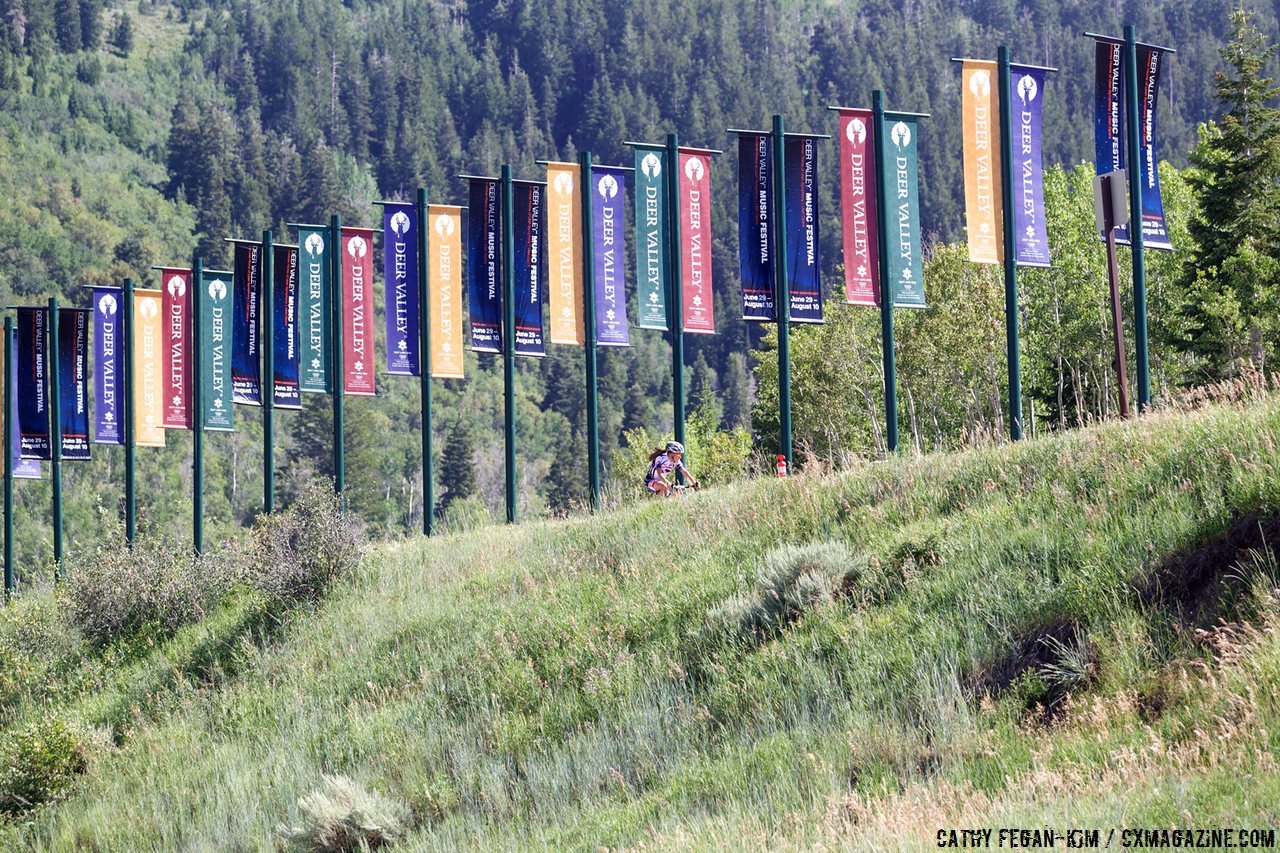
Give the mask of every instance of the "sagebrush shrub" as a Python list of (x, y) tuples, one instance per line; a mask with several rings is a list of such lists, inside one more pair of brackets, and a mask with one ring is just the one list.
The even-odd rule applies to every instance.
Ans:
[(0, 765), (0, 816), (11, 818), (21, 815), (38, 806), (59, 799), (77, 776), (84, 772), (87, 762), (83, 743), (59, 720), (42, 720), (9, 734), (0, 754), (4, 757)]
[(323, 481), (313, 481), (304, 487), (295, 503), (284, 511), (273, 515), (260, 517), (255, 525), (246, 570), (249, 581), (278, 605), (316, 601), (334, 580), (352, 570), (364, 553), (367, 543), (364, 530), (353, 514), (341, 512), (339, 499)]
[(280, 834), (289, 842), (302, 849), (319, 853), (347, 853), (359, 850), (374, 849), (403, 840), (407, 833), (411, 816), (407, 806), (364, 787), (347, 777), (339, 775), (324, 775), (322, 788), (300, 798), (297, 803), (304, 819), (301, 825), (281, 828)]

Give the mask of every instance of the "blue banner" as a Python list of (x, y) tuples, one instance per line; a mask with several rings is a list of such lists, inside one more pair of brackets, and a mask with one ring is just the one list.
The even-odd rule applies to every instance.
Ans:
[(41, 466), (38, 460), (21, 458), (21, 439), (18, 412), (18, 374), (17, 359), (18, 345), (17, 338), (15, 334), (10, 340), (10, 345), (5, 362), (8, 374), (6, 380), (13, 389), (10, 408), (6, 415), (12, 425), (13, 434), (12, 457), (12, 470), (14, 478), (23, 479), (41, 479)]
[(18, 423), (22, 459), (51, 459), (50, 418), (48, 403), (47, 308), (25, 307), (17, 309), (17, 373)]
[(298, 295), (299, 251), (297, 247), (276, 244), (273, 248), (273, 383), (274, 387), (273, 406), (286, 409), (300, 409), (298, 329), (297, 315)]
[(62, 458), (68, 460), (86, 460), (90, 458), (88, 387), (87, 375), (88, 361), (88, 329), (89, 311), (83, 309), (68, 308), (59, 310), (58, 338), (59, 398), (61, 445)]
[(121, 289), (114, 287), (94, 287), (93, 292), (94, 320), (94, 442), (104, 444), (122, 444), (120, 399), (123, 388), (123, 352), (120, 346), (122, 331), (120, 308), (122, 301)]
[(1139, 177), (1142, 195), (1142, 232), (1145, 246), (1149, 248), (1172, 250), (1164, 214), (1155, 149), (1155, 123), (1158, 104), (1158, 92), (1164, 51), (1154, 47), (1139, 45), (1137, 51), (1139, 126), (1139, 139), (1141, 150)]
[(489, 179), (471, 179), (469, 193), (468, 264), (468, 285), (472, 348), (478, 352), (500, 353), (502, 349), (501, 328), (502, 314), (500, 278), (501, 258), (499, 218), (498, 180)]
[(596, 343), (600, 346), (629, 347), (629, 335), (626, 304), (624, 266), (624, 210), (626, 195), (626, 174), (623, 170), (609, 167), (595, 167), (592, 176), (592, 198), (594, 297), (594, 308), (596, 324)]
[(1043, 96), (1046, 71), (1040, 68), (1010, 65), (1010, 82), (1012, 91), (1009, 95), (1013, 120), (1013, 195), (1015, 262), (1020, 266), (1048, 268), (1050, 260), (1044, 204), (1042, 138)]
[(820, 271), (816, 161), (817, 139), (808, 137), (793, 137), (784, 139), (785, 178), (785, 202), (788, 278), (790, 296), (789, 317), (791, 322), (817, 324), (823, 323)]
[(515, 337), (514, 350), (516, 355), (542, 358), (545, 354), (542, 318), (542, 267), (545, 250), (543, 219), (545, 203), (545, 189), (541, 184), (517, 183), (513, 185), (513, 228), (514, 248)]
[(234, 403), (260, 405), (261, 379), (259, 329), (259, 316), (261, 277), (261, 244), (237, 241), (234, 245), (232, 342), (232, 389)]
[(418, 220), (416, 206), (411, 203), (388, 203), (383, 206), (384, 271), (387, 361), (387, 369), (389, 374), (416, 376), (420, 374), (418, 266)]
[(744, 321), (771, 322), (777, 320), (774, 299), (774, 281), (770, 240), (772, 211), (772, 161), (770, 136), (742, 134), (739, 138), (739, 242), (743, 313)]

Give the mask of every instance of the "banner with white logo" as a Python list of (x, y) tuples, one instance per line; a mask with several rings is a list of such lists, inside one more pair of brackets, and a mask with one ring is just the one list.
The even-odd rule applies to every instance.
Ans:
[(840, 128), (839, 141), (841, 206), (842, 210), (842, 238), (846, 301), (850, 305), (879, 306), (877, 213), (874, 166), (874, 141), (872, 132), (872, 114), (870, 110), (841, 110), (839, 114)]
[(322, 227), (300, 227), (297, 232), (300, 246), (298, 303), (297, 312), (298, 319), (299, 385), (301, 391), (309, 393), (329, 393), (332, 389), (330, 374), (331, 356), (330, 343), (330, 255), (328, 249), (329, 231)]
[(300, 252), (298, 247), (276, 244), (273, 248), (273, 406), (284, 409), (301, 409), (299, 382), (299, 366), (297, 310), (298, 277)]
[(123, 355), (120, 336), (123, 328), (121, 321), (122, 290), (116, 287), (93, 287), (94, 332), (93, 384), (94, 388), (94, 442), (104, 444), (122, 444), (120, 394), (124, 386)]
[(789, 321), (796, 323), (822, 324), (823, 320), (820, 268), (816, 157), (817, 139), (810, 137), (792, 137), (784, 140), (785, 179), (785, 213), (787, 250), (788, 284), (790, 296)]
[(59, 383), (60, 417), (59, 421), (62, 458), (66, 460), (90, 460), (88, 388), (88, 344), (89, 310), (75, 308), (63, 308), (58, 311)]
[(10, 338), (8, 350), (2, 352), (6, 381), (13, 390), (9, 410), (0, 417), (0, 427), (6, 417), (13, 425), (13, 441), (11, 457), (11, 469), (15, 479), (40, 479), (42, 475), (40, 462), (35, 459), (24, 459), (21, 455), (21, 427), (18, 415), (19, 393), (17, 357), (18, 347), (18, 340), (16, 334)]
[(542, 260), (545, 248), (542, 227), (545, 189), (539, 184), (520, 182), (513, 185), (513, 224), (514, 258), (512, 259), (514, 279), (515, 338), (514, 353), (521, 356), (540, 357), (545, 355), (542, 322)]
[(638, 324), (640, 328), (666, 331), (670, 327), (667, 312), (668, 265), (667, 220), (666, 152), (662, 150), (637, 149), (635, 153), (635, 212)]
[(234, 263), (233, 267), (232, 380), (233, 399), (237, 404), (260, 405), (261, 365), (259, 316), (261, 296), (261, 243), (236, 241), (234, 245)]
[(629, 346), (624, 271), (624, 217), (626, 190), (624, 170), (607, 167), (595, 167), (592, 176), (593, 187), (592, 200), (594, 291), (596, 330), (596, 341), (599, 346)]
[(190, 306), (191, 270), (178, 268), (166, 268), (161, 271), (163, 318), (165, 336), (164, 373), (165, 397), (163, 411), (163, 427), (173, 429), (191, 430), (190, 365), (191, 361), (190, 322)]
[(989, 61), (964, 60), (962, 64), (962, 100), (965, 201), (969, 259), (973, 263), (998, 264), (1002, 262), (1003, 219), (1002, 215), (999, 102), (999, 88), (997, 84), (997, 63)]
[(344, 371), (344, 394), (358, 396), (375, 396), (372, 313), (373, 263), (373, 230), (364, 228), (342, 228), (340, 242), (343, 276), (342, 296)]
[(886, 209), (883, 214), (884, 226), (887, 230), (886, 257), (881, 260), (887, 267), (890, 296), (894, 307), (926, 307), (923, 283), (918, 171), (918, 136), (917, 119), (911, 116), (886, 113), (881, 139), (876, 140), (882, 151), (882, 172), (878, 177), (885, 189)]
[(500, 232), (499, 181), (491, 179), (472, 179), (469, 186), (468, 249), (468, 285), (472, 350), (477, 352), (502, 353), (501, 236)]
[(714, 334), (711, 238), (710, 158), (707, 153), (682, 149), (679, 156), (680, 236), (683, 324), (683, 332), (691, 333)]
[(164, 415), (164, 393), (163, 360), (164, 340), (162, 313), (162, 290), (134, 290), (133, 339), (134, 365), (134, 446), (165, 447), (166, 435), (163, 427)]
[(462, 303), (462, 291), (461, 208), (455, 206), (429, 205), (428, 218), (431, 229), (428, 233), (428, 301), (430, 329), (430, 376), (437, 378), (464, 378)]
[(394, 375), (419, 375), (418, 284), (418, 262), (417, 251), (418, 229), (416, 206), (411, 203), (391, 203), (383, 205), (384, 272), (387, 363), (387, 372)]
[(1048, 268), (1050, 264), (1043, 190), (1042, 107), (1046, 70), (1011, 64), (1010, 70), (1013, 146), (1013, 195), (1015, 262), (1020, 266)]
[(766, 134), (744, 134), (739, 134), (739, 191), (738, 198), (739, 254), (743, 311), (743, 320), (759, 322), (771, 322), (776, 320), (771, 234), (772, 230), (772, 160), (771, 137)]
[(550, 342), (559, 344), (582, 345), (586, 342), (583, 309), (581, 194), (578, 165), (568, 163), (549, 163), (547, 167), (547, 181), (550, 249), (548, 298), (550, 310)]
[(233, 397), (230, 373), (232, 284), (218, 275), (205, 274), (197, 292), (201, 314), (201, 339), (198, 343), (202, 354), (201, 376), (197, 378), (202, 384), (202, 420), (205, 431), (233, 431)]
[(18, 381), (15, 392), (18, 402), (18, 436), (15, 440), (20, 446), (20, 457), (28, 459), (52, 459), (52, 452), (49, 400), (47, 307), (19, 307), (17, 311), (17, 363)]

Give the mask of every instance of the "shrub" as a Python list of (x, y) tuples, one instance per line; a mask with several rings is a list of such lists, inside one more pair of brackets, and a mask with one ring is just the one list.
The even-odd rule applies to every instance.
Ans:
[(304, 822), (298, 826), (282, 828), (280, 834), (289, 842), (303, 849), (320, 853), (336, 853), (377, 848), (400, 841), (406, 836), (410, 818), (409, 809), (401, 803), (366, 789), (353, 780), (341, 775), (325, 775), (323, 779), (323, 788), (300, 798), (298, 804)]
[[(686, 459), (691, 470), (701, 483), (708, 485), (727, 483), (747, 476), (752, 446), (751, 435), (739, 426), (726, 431), (717, 429), (714, 409), (702, 405), (687, 417), (685, 435)], [(656, 434), (642, 428), (627, 430), (624, 434), (625, 446), (614, 452), (610, 475), (625, 496), (643, 494), (643, 478), (649, 464), (648, 455), (655, 448), (664, 446), (673, 436)]]
[(338, 496), (322, 481), (312, 481), (303, 487), (296, 502), (283, 512), (258, 518), (247, 556), (246, 574), (249, 581), (277, 605), (287, 606), (295, 603), (316, 601), (333, 581), (352, 570), (363, 555), (367, 542), (363, 528), (353, 514), (341, 512)]
[(450, 533), (471, 530), (492, 523), (492, 517), (483, 499), (477, 496), (456, 499), (451, 502), (445, 511), (440, 524), (442, 531)]
[(58, 800), (77, 776), (84, 772), (87, 765), (84, 747), (78, 738), (59, 720), (44, 720), (10, 734), (3, 750), (3, 762), (0, 766), (0, 816), (14, 818), (40, 805)]

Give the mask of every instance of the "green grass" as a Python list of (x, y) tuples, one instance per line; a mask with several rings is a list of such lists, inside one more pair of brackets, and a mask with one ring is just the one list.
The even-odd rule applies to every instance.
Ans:
[[(1280, 515), (1280, 398), (1262, 398), (1246, 406), (1220, 405), (1010, 446), (871, 464), (830, 476), (751, 481), (675, 501), (643, 503), (598, 517), (537, 522), (380, 546), (348, 585), (314, 609), (271, 621), (254, 598), (242, 596), (170, 640), (138, 639), (95, 652), (59, 627), (53, 601), (32, 597), (0, 615), (0, 722), (8, 731), (50, 717), (83, 734), (89, 766), (68, 797), (0, 828), (0, 847), (38, 849), (270, 849), (281, 826), (299, 823), (298, 799), (322, 787), (322, 774), (341, 774), (412, 809), (414, 827), (405, 849), (646, 847), (656, 849), (932, 846), (942, 826), (1280, 825), (1280, 603), (1265, 583), (1227, 585), (1200, 620), (1250, 620), (1235, 633), (1199, 635), (1165, 603), (1140, 603), (1134, 585), (1147, 571), (1206, 542), (1249, 513)], [(766, 553), (784, 544), (843, 542), (864, 567), (856, 588), (817, 604), (774, 635), (752, 639), (708, 622), (707, 612), (752, 589)], [(978, 684), (1028, 636), (1065, 624), (1079, 659), (1033, 670), (987, 696)], [(1036, 710), (1056, 678), (1074, 688), (1050, 714)]]

